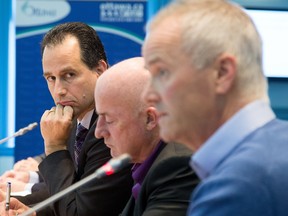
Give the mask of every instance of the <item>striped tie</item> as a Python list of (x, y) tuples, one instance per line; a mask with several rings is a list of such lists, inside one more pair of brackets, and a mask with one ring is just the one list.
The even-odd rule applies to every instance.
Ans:
[(75, 144), (74, 148), (75, 158), (76, 165), (78, 166), (79, 154), (80, 156), (81, 149), (84, 142), (86, 136), (88, 132), (88, 129), (87, 129), (79, 123), (77, 127), (76, 133)]

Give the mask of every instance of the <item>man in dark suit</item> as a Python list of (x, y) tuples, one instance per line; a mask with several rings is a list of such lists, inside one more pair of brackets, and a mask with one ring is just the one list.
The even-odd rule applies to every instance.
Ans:
[(110, 68), (98, 79), (95, 91), (96, 109), (99, 116), (95, 132), (95, 136), (99, 138), (104, 138), (106, 145), (110, 148), (111, 154), (114, 157), (127, 153), (131, 155), (134, 165), (132, 169), (135, 184), (132, 190), (132, 195), (121, 215), (124, 216), (133, 215), (141, 216), (139, 215), (176, 216), (185, 215), (189, 204), (190, 194), (198, 182), (198, 179), (188, 164), (191, 153), (186, 147), (176, 144), (167, 144), (161, 141), (159, 134), (158, 117), (157, 110), (152, 106), (143, 101), (141, 96), (150, 78), (150, 73), (144, 69), (144, 62), (142, 57), (125, 60), (119, 63)]
[[(109, 150), (104, 143), (102, 139), (95, 138), (94, 134), (97, 116), (94, 110), (94, 90), (98, 77), (106, 70), (108, 65), (104, 48), (94, 29), (83, 23), (65, 23), (57, 26), (49, 31), (45, 36), (42, 43), (42, 59), (44, 76), (47, 81), (48, 88), (54, 100), (56, 106), (49, 110), (45, 111), (41, 119), (41, 132), (44, 140), (46, 157), (39, 166), (39, 170), (46, 184), (46, 190), (50, 196), (64, 189), (91, 174), (98, 168), (105, 164), (111, 157)], [(129, 167), (114, 175), (95, 180), (56, 202), (53, 205), (52, 209), (55, 215), (60, 216), (90, 216), (94, 215), (111, 216), (117, 216), (121, 212), (130, 196), (133, 183), (131, 176), (131, 167)], [(20, 213), (26, 209), (21, 204), (21, 209), (16, 210)], [(43, 189), (40, 188), (37, 193), (43, 195)], [(76, 128), (82, 132), (76, 134)], [(11, 209), (11, 215), (16, 212)], [(13, 198), (12, 203), (16, 201)], [(25, 202), (25, 198), (21, 199)], [(37, 216), (42, 214), (37, 213)]]

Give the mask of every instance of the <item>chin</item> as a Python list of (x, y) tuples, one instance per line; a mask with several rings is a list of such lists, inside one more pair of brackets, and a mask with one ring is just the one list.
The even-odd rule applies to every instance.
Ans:
[(118, 154), (114, 151), (110, 150), (110, 153), (113, 158), (120, 156), (118, 155), (120, 154)]

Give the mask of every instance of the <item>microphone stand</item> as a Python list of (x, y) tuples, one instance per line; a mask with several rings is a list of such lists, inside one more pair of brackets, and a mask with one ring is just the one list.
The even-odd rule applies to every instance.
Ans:
[(123, 154), (116, 158), (113, 158), (110, 160), (104, 165), (88, 176), (77, 182), (63, 190), (57, 193), (43, 201), (37, 204), (28, 210), (19, 215), (20, 216), (28, 216), (42, 209), (52, 203), (58, 200), (62, 197), (73, 191), (96, 178), (100, 179), (102, 177), (111, 175), (125, 167), (131, 162), (131, 156), (127, 154)]
[(98, 178), (98, 175), (95, 171), (94, 173), (79, 181), (65, 189), (41, 202), (37, 204), (28, 210), (18, 216), (28, 216), (42, 209), (52, 203), (56, 201), (62, 197), (73, 191), (79, 187), (87, 183), (96, 178)]
[(28, 125), (29, 126), (20, 129), (12, 135), (0, 140), (0, 145), (4, 143), (10, 139), (14, 137), (21, 136), (35, 128), (38, 124), (39, 123), (35, 122)]

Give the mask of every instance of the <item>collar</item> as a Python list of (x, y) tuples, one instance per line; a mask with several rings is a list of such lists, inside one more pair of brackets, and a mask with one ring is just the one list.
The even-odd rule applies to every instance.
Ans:
[(159, 154), (165, 145), (163, 141), (160, 141), (149, 156), (144, 162), (140, 164), (141, 163), (136, 163), (132, 168), (132, 176), (135, 181), (135, 182), (139, 182), (141, 184), (148, 171), (156, 158)]
[(92, 118), (93, 112), (94, 114), (94, 109), (89, 111), (88, 111), (82, 119), (83, 120), (79, 121), (77, 119), (77, 124), (81, 123), (81, 125), (85, 127), (87, 129), (91, 128), (90, 127), (90, 123)]
[(250, 134), (267, 123), (276, 118), (274, 113), (268, 103), (264, 101), (258, 100), (248, 104), (244, 107), (233, 116), (214, 133), (201, 147), (192, 157), (190, 163), (191, 166), (202, 180), (208, 177), (213, 170), (220, 164), (222, 160), (230, 154), (236, 147), (240, 146), (242, 141)]

